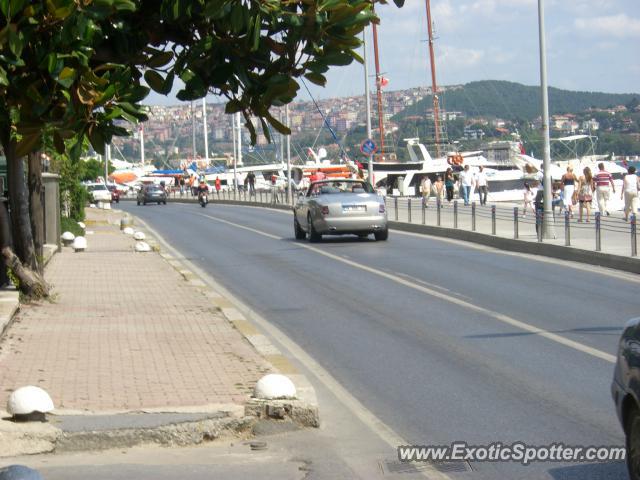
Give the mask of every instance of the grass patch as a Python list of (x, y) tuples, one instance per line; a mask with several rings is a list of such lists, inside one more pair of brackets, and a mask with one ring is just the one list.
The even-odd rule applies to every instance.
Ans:
[(78, 225), (77, 221), (67, 217), (61, 215), (61, 230), (64, 234), (64, 232), (68, 231), (72, 233), (76, 236), (84, 236), (85, 233), (83, 229)]

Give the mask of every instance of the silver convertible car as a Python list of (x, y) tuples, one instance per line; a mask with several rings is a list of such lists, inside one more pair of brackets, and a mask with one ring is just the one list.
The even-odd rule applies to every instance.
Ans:
[(387, 216), (383, 198), (377, 195), (369, 184), (361, 180), (333, 179), (327, 179), (311, 183), (306, 193), (301, 193), (294, 208), (294, 229), (296, 239), (302, 240), (308, 235), (311, 242), (320, 241), (323, 234), (334, 235), (355, 234), (363, 238), (373, 233), (376, 240), (381, 241), (387, 240), (388, 236)]

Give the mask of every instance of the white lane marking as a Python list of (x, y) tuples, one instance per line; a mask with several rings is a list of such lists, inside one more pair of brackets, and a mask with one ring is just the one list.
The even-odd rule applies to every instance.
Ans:
[[(400, 445), (409, 445), (410, 443), (397, 433), (373, 413), (346, 389), (325, 369), (283, 332), (250, 308), (204, 271), (187, 259), (179, 252), (165, 241), (163, 237), (143, 221), (139, 220), (146, 230), (172, 255), (184, 264), (204, 281), (230, 301), (248, 318), (255, 323), (272, 338), (289, 352), (308, 370), (358, 419), (394, 450)], [(452, 478), (430, 466), (426, 466), (419, 473), (429, 479), (438, 480), (452, 480)], [(261, 231), (199, 213), (195, 214), (261, 234), (269, 238), (283, 239)]]
[[(410, 236), (423, 239), (426, 237), (438, 241), (456, 244), (470, 248), (509, 256), (524, 257), (530, 260), (556, 265), (564, 265), (579, 270), (611, 277), (618, 279), (624, 279), (636, 283), (640, 283), (640, 276), (636, 274), (632, 273), (600, 266), (590, 265), (559, 259), (524, 253), (501, 250), (491, 246), (475, 244), (476, 243), (446, 237), (434, 236), (427, 234), (390, 229), (395, 234)], [(266, 207), (235, 205), (227, 205), (232, 207), (251, 208), (257, 208), (287, 215), (293, 215), (292, 211), (286, 210), (274, 209)]]
[[(353, 267), (384, 278), (434, 297), (489, 317), (520, 329), (543, 337), (565, 346), (611, 363), (617, 362), (615, 356), (600, 350), (526, 323), (506, 315), (451, 296), (428, 287), (416, 284), (400, 277), (359, 263), (303, 243), (296, 243), (300, 247)], [(284, 240), (284, 238), (273, 235), (266, 232), (222, 219), (202, 214), (196, 214), (201, 216), (273, 239)]]

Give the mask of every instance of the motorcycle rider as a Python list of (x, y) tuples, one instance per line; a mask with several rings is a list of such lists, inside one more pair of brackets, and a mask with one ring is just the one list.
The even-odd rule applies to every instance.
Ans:
[(207, 195), (209, 191), (209, 188), (204, 178), (201, 178), (198, 186), (197, 189), (198, 200), (201, 200), (201, 196), (203, 195)]

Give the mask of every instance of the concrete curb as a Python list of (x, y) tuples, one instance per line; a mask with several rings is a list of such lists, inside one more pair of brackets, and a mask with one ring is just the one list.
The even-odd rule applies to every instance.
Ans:
[(489, 235), (465, 230), (393, 221), (388, 221), (389, 227), (396, 230), (439, 237), (471, 242), (496, 248), (502, 250), (543, 256), (592, 265), (599, 266), (635, 273), (640, 273), (640, 261), (633, 258), (563, 246), (550, 244), (542, 242), (532, 242)]

